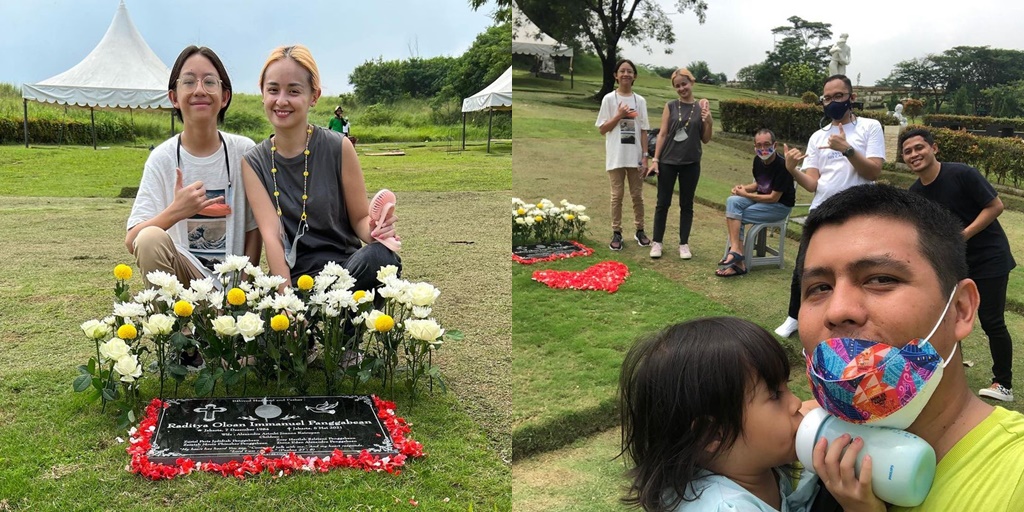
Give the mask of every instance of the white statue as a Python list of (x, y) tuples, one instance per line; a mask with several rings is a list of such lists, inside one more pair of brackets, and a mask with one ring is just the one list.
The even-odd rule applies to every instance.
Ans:
[(847, 44), (848, 34), (843, 32), (840, 36), (838, 41), (831, 47), (829, 51), (832, 60), (829, 64), (829, 69), (830, 75), (842, 74), (846, 75), (846, 66), (850, 63), (851, 53), (850, 48)]
[(540, 73), (549, 74), (555, 74), (556, 71), (553, 59), (550, 55), (545, 55), (541, 57)]
[(899, 123), (900, 127), (905, 127), (907, 124), (907, 119), (902, 113), (904, 108), (902, 104), (898, 104), (894, 107), (894, 111), (890, 114), (896, 118)]

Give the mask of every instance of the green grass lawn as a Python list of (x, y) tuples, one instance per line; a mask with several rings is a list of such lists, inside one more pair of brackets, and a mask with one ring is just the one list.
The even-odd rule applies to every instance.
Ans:
[[(5, 239), (0, 270), (0, 458), (0, 510), (236, 510), (248, 508), (330, 510), (407, 510), (415, 499), (424, 510), (507, 510), (511, 508), (511, 349), (510, 228), (504, 216), (511, 187), (511, 155), (507, 148), (487, 156), (480, 145), (452, 155), (437, 147), (413, 148), (403, 144), (405, 157), (362, 157), (369, 190), (388, 186), (398, 194), (405, 278), (432, 282), (442, 291), (434, 311), (443, 326), (464, 331), (464, 341), (446, 343), (436, 359), (449, 386), (449, 393), (425, 397), (416, 404), (400, 393), (396, 398), (399, 413), (412, 423), (413, 437), (424, 443), (428, 457), (410, 462), (401, 476), (341, 470), (321, 475), (299, 475), (278, 479), (265, 475), (243, 481), (198, 473), (169, 482), (151, 483), (125, 472), (128, 456), (115, 438), (128, 436), (116, 427), (113, 415), (71, 390), (76, 365), (84, 363), (95, 349), (78, 327), (83, 321), (110, 314), (113, 265), (132, 262), (122, 243), (131, 200), (114, 198), (121, 186), (136, 186), (146, 151), (61, 147), (63, 166), (91, 167), (99, 177), (103, 166), (92, 160), (110, 158), (132, 168), (113, 184), (99, 184), (72, 172), (42, 173), (50, 161), (42, 157), (17, 172), (3, 166), (3, 182), (28, 172), (48, 177), (30, 189), (0, 191), (0, 227)], [(18, 155), (25, 148), (1, 146), (0, 155)], [(142, 280), (137, 274), (130, 284), (138, 291)]]
[[(618, 371), (625, 350), (640, 334), (700, 315), (730, 313), (752, 321), (771, 331), (785, 318), (792, 267), (798, 249), (796, 241), (786, 240), (786, 268), (758, 268), (742, 278), (724, 279), (712, 275), (725, 246), (725, 223), (721, 208), (733, 184), (751, 182), (750, 140), (716, 133), (712, 142), (704, 147), (694, 223), (689, 240), (695, 258), (682, 262), (676, 255), (678, 212), (675, 200), (667, 221), (665, 258), (653, 260), (632, 241), (632, 216), (628, 196), (624, 206), (623, 224), (627, 240), (623, 251), (616, 253), (606, 249), (611, 234), (608, 202), (609, 186), (604, 170), (604, 143), (594, 124), (599, 106), (581, 96), (599, 85), (595, 78), (577, 77), (575, 91), (569, 91), (564, 81), (547, 88), (543, 80), (515, 79), (513, 195), (529, 202), (545, 198), (586, 205), (592, 219), (586, 244), (595, 249), (594, 256), (513, 268), (514, 428), (515, 457), (513, 499), (517, 510), (620, 510), (624, 465), (612, 459), (619, 450), (614, 405)], [(626, 262), (632, 274), (615, 294), (551, 290), (529, 279), (532, 271), (543, 269), (580, 269), (608, 259)], [(976, 364), (967, 370), (969, 387), (976, 389), (989, 385), (991, 361), (983, 332), (978, 325), (963, 345), (965, 357)], [(1024, 256), (1024, 213), (1007, 210), (1000, 218), (1015, 254)], [(811, 397), (799, 361), (800, 343), (794, 338), (781, 341), (795, 364), (791, 387), (803, 400)], [(653, 123), (660, 115), (660, 102), (673, 94), (666, 80), (661, 80), (663, 91), (637, 89), (648, 98)], [(656, 191), (650, 184), (644, 190), (647, 234), (651, 234)], [(1011, 274), (1009, 298), (1024, 297), (1024, 272), (1019, 268)], [(1014, 339), (1024, 339), (1024, 317), (1008, 312), (1007, 322)], [(1019, 375), (1024, 367), (1024, 355), (1019, 350), (1013, 359)], [(809, 203), (811, 195), (800, 189), (796, 203)], [(1024, 402), (1019, 400), (1007, 406), (1024, 412)], [(695, 91), (697, 97), (709, 96), (719, 89)], [(790, 232), (799, 233), (799, 226), (790, 223)], [(655, 87), (641, 76), (644, 87)], [(558, 445), (558, 450), (540, 453)]]

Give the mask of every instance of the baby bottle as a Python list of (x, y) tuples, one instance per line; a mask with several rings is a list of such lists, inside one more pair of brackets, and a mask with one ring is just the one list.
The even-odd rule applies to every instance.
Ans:
[(818, 408), (808, 413), (801, 422), (796, 435), (796, 449), (799, 460), (806, 469), (813, 472), (812, 457), (813, 448), (820, 438), (824, 437), (831, 443), (845, 433), (854, 438), (862, 437), (864, 444), (856, 459), (855, 470), (859, 476), (863, 455), (870, 455), (872, 459), (872, 472), (871, 479), (873, 491), (878, 498), (893, 505), (913, 507), (923, 502), (929, 491), (935, 474), (936, 458), (933, 448), (924, 440), (913, 434), (897, 429), (847, 423), (828, 414), (824, 409)]

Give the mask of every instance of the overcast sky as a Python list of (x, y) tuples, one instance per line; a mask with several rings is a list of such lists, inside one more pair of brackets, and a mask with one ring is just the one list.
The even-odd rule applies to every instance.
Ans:
[[(225, 63), (236, 91), (258, 93), (258, 74), (269, 52), (279, 45), (301, 43), (310, 48), (322, 74), (325, 94), (331, 95), (352, 90), (347, 77), (361, 63), (381, 56), (386, 60), (461, 55), (490, 24), (493, 1), (477, 12), (470, 9), (468, 0), (290, 0), (175, 0), (124, 0), (131, 20), (148, 44), (169, 68), (183, 47), (192, 44), (210, 46)], [(118, 8), (119, 0), (0, 0), (0, 82), (20, 84), (38, 82), (63, 72), (80, 62), (103, 37)]]
[[(819, 0), (706, 0), (708, 5), (706, 23), (700, 26), (691, 10), (672, 16), (677, 40), (672, 55), (664, 55), (665, 45), (655, 45), (653, 55), (638, 47), (623, 43), (624, 56), (640, 62), (669, 67), (684, 66), (694, 61), (706, 60), (713, 73), (723, 72), (732, 80), (740, 68), (763, 61), (773, 46), (772, 28), (789, 24), (786, 19), (796, 14), (805, 20), (831, 23), (835, 39), (843, 32), (848, 32), (852, 56), (847, 72), (853, 81), (861, 73), (861, 84), (868, 85), (886, 77), (897, 62), (944, 51), (955, 46), (990, 46), (995, 48), (1024, 49), (1024, 2), (1005, 0), (972, 0), (968, 1), (932, 0), (907, 1), (895, 0), (846, 0), (839, 2)], [(659, 0), (667, 12), (673, 12), (674, 0)]]

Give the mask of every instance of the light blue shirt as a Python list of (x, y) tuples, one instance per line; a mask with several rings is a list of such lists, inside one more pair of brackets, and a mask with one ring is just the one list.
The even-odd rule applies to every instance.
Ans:
[[(682, 501), (672, 512), (742, 512), (753, 511), (776, 512), (776, 509), (766, 503), (732, 480), (724, 476), (707, 472), (694, 483), (695, 487), (702, 492), (696, 501)], [(801, 477), (794, 489), (792, 480), (781, 470), (776, 468), (782, 500), (781, 512), (805, 512), (809, 511), (818, 489), (818, 477), (809, 471), (802, 471)]]

